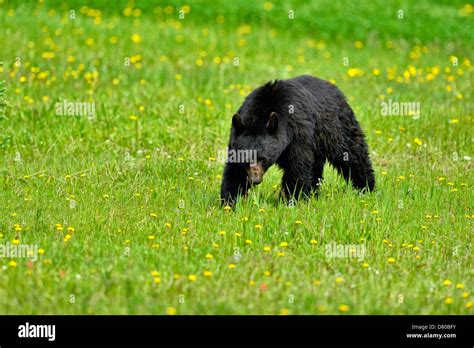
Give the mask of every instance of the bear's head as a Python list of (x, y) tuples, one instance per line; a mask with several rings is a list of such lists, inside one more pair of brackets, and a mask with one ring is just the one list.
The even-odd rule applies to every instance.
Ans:
[(229, 145), (229, 154), (228, 161), (235, 163), (244, 168), (247, 172), (249, 184), (257, 185), (262, 182), (264, 174), (278, 159), (287, 146), (286, 136), (279, 123), (279, 114), (271, 110), (267, 115), (260, 115), (257, 117), (248, 117), (244, 120), (242, 116), (237, 113), (232, 117), (232, 128), (231, 137)]

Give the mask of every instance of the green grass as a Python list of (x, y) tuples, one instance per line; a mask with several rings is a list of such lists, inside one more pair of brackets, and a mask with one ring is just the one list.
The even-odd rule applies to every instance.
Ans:
[[(1, 7), (4, 104), (0, 118), (0, 245), (14, 242), (36, 245), (45, 251), (34, 264), (26, 258), (0, 258), (0, 314), (188, 314), (471, 314), (473, 277), (472, 222), (472, 134), (473, 32), (472, 14), (462, 1), (366, 1), (274, 2), (272, 10), (265, 10), (263, 2), (250, 1), (167, 3), (136, 2), (140, 17), (123, 16), (127, 3), (98, 1), (88, 7), (101, 9), (100, 22), (82, 11), (83, 1), (33, 3), (2, 1)], [(307, 73), (335, 82), (346, 95), (366, 133), (376, 173), (377, 191), (360, 196), (327, 166), (319, 199), (304, 200), (291, 207), (278, 202), (280, 171), (272, 168), (261, 185), (231, 212), (224, 211), (217, 201), (223, 164), (212, 160), (227, 143), (231, 117), (250, 90), (269, 80), (292, 77)], [(97, 118), (55, 115), (56, 101), (95, 101)], [(379, 111), (381, 99), (422, 104), (419, 120), (409, 116), (382, 116)], [(366, 249), (365, 258), (327, 258), (325, 247), (333, 243), (363, 245)], [(140, 65), (124, 66), (124, 58), (140, 54)], [(179, 20), (177, 10), (187, 4), (191, 8), (184, 20)], [(287, 19), (288, 9), (295, 9), (295, 20)], [(404, 9), (404, 20), (397, 19), (397, 9)], [(76, 11), (74, 21), (67, 18), (70, 8)], [(132, 42), (132, 34), (140, 34), (141, 43)], [(54, 58), (43, 58), (43, 52), (54, 52)], [(412, 65), (416, 74), (403, 77)], [(98, 78), (87, 81), (86, 77), (95, 72)], [(458, 57), (458, 67), (452, 65), (453, 57)], [(232, 64), (237, 56), (241, 65)], [(18, 56), (22, 65), (14, 66)]]

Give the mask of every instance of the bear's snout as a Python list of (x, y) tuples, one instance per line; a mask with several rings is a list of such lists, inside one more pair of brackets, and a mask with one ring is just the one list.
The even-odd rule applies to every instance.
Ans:
[(252, 185), (257, 185), (261, 183), (263, 179), (264, 171), (263, 167), (261, 163), (251, 163), (247, 169), (247, 172), (249, 180)]

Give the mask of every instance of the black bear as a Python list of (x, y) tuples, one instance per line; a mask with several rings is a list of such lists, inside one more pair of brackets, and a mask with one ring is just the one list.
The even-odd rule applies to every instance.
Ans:
[(245, 195), (250, 187), (260, 183), (266, 170), (275, 163), (284, 171), (282, 182), (282, 195), (287, 198), (296, 198), (300, 195), (310, 196), (317, 191), (322, 179), (324, 166), (327, 160), (348, 181), (359, 190), (373, 190), (375, 185), (374, 174), (363, 132), (343, 94), (335, 85), (315, 77), (306, 75), (290, 79), (269, 82), (251, 92), (233, 117), (227, 159), (222, 179), (221, 192), (221, 202), (225, 205), (233, 205), (239, 195)]

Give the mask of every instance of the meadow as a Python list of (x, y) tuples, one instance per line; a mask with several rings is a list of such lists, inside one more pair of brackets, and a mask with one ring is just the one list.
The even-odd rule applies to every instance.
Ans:
[[(16, 1), (0, 0), (1, 41), (0, 134), (0, 246), (36, 246), (28, 257), (0, 257), (0, 314), (472, 314), (473, 298), (473, 118), (473, 6), (465, 1), (246, 1)], [(227, 145), (232, 116), (249, 92), (269, 80), (289, 78), (308, 73), (335, 83), (345, 94), (365, 132), (375, 170), (377, 191), (362, 195), (350, 187), (328, 165), (319, 197), (289, 205), (278, 200), (281, 171), (272, 167), (264, 181), (232, 210), (219, 206), (219, 191), (223, 164), (217, 156)], [(57, 102), (93, 104), (94, 114), (72, 115), (58, 109)], [(406, 102), (419, 104), (419, 112), (382, 112), (383, 105)], [(327, 248), (336, 245), (365, 249), (363, 257), (330, 254)]]

